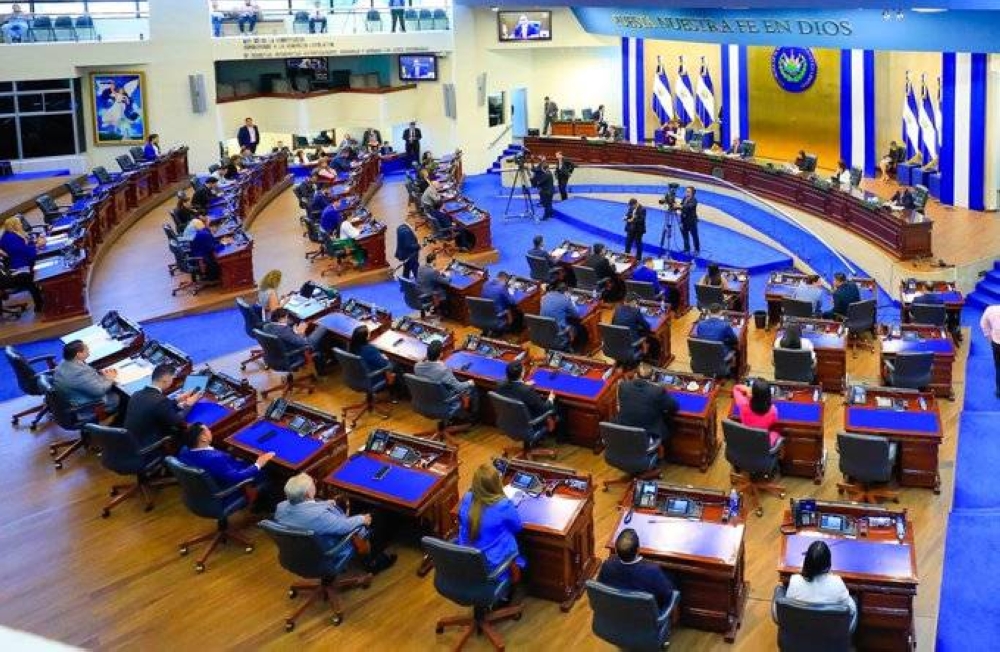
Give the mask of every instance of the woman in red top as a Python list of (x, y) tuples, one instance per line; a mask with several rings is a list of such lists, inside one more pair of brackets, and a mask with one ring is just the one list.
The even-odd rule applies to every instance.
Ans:
[(733, 391), (733, 398), (737, 407), (737, 413), (742, 424), (748, 427), (768, 430), (770, 445), (774, 447), (780, 435), (774, 427), (779, 418), (777, 408), (773, 405), (769, 383), (761, 379), (755, 379), (750, 387), (740, 384), (735, 385)]

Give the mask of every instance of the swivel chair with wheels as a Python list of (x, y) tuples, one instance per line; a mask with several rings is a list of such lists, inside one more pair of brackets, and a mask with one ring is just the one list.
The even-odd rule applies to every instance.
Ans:
[[(252, 306), (246, 302), (243, 298), (237, 297), (235, 301), (243, 322), (245, 334), (249, 337), (255, 339), (254, 334), (254, 330), (260, 329), (263, 325), (263, 320), (259, 306)], [(248, 364), (253, 363), (259, 364), (263, 369), (268, 368), (263, 360), (264, 356), (263, 350), (259, 348), (251, 348), (249, 356), (240, 362), (240, 370), (245, 371)]]
[(284, 374), (282, 382), (261, 391), (261, 395), (265, 398), (275, 392), (281, 392), (282, 397), (286, 397), (296, 389), (304, 389), (310, 394), (315, 390), (316, 380), (311, 368), (307, 375), (296, 377), (294, 373), (312, 366), (312, 355), (307, 349), (287, 349), (284, 343), (277, 336), (266, 333), (259, 329), (254, 329), (253, 334), (263, 352), (263, 359), (268, 369)]
[(602, 482), (604, 491), (608, 491), (611, 486), (632, 484), (636, 479), (648, 480), (661, 477), (659, 466), (659, 442), (650, 443), (650, 438), (645, 429), (616, 424), (611, 422), (601, 422), (599, 425), (601, 438), (605, 446), (604, 457), (609, 466), (616, 468), (626, 474), (619, 478)]
[(774, 590), (771, 607), (772, 618), (778, 627), (777, 647), (782, 652), (850, 652), (852, 648), (852, 637), (857, 625), (856, 609), (853, 615), (850, 607), (840, 604), (823, 604), (807, 603), (786, 598), (786, 587), (779, 585)]
[[(10, 345), (4, 348), (4, 354), (12, 368), (20, 391), (27, 396), (44, 397), (45, 393), (39, 382), (39, 376), (43, 374), (49, 375), (55, 367), (55, 355), (44, 355), (31, 358), (26, 358)], [(13, 414), (11, 418), (11, 424), (17, 427), (21, 418), (31, 414), (36, 414), (31, 422), (29, 428), (32, 431), (36, 430), (38, 423), (48, 412), (47, 405), (43, 402), (33, 407)], [(34, 365), (45, 362), (45, 368), (40, 371)]]
[(934, 353), (930, 351), (923, 351), (919, 352), (898, 352), (893, 360), (884, 360), (883, 376), (889, 386), (917, 390), (921, 390), (931, 385), (934, 360)]
[(491, 391), (489, 397), (496, 415), (496, 425), (503, 433), (512, 439), (521, 443), (520, 446), (504, 448), (503, 455), (532, 460), (542, 456), (553, 460), (557, 455), (554, 449), (538, 448), (537, 444), (549, 434), (554, 424), (555, 410), (550, 410), (532, 419), (527, 407), (523, 402)]
[(780, 498), (785, 498), (786, 488), (772, 482), (770, 478), (779, 472), (779, 462), (783, 441), (780, 437), (774, 446), (770, 446), (768, 430), (751, 428), (725, 418), (722, 423), (726, 445), (726, 458), (733, 467), (730, 477), (733, 487), (740, 493), (748, 496), (750, 505), (754, 507), (758, 517), (764, 515), (759, 496), (760, 492), (776, 493)]
[(681, 594), (676, 590), (672, 593), (670, 602), (664, 610), (660, 610), (653, 595), (642, 591), (620, 590), (593, 580), (586, 580), (586, 589), (593, 614), (592, 631), (601, 639), (623, 650), (648, 651), (662, 650), (668, 645), (672, 624), (677, 618)]
[(882, 500), (890, 500), (899, 503), (899, 492), (872, 486), (878, 484), (886, 485), (892, 480), (898, 453), (898, 444), (880, 436), (842, 432), (837, 434), (837, 449), (840, 457), (839, 465), (846, 482), (837, 483), (838, 493), (847, 493), (850, 500), (867, 503), (876, 503)]
[(102, 509), (101, 515), (104, 519), (109, 517), (113, 508), (134, 495), (141, 494), (144, 501), (144, 511), (149, 512), (154, 508), (151, 488), (177, 484), (174, 480), (167, 478), (154, 479), (151, 476), (162, 469), (165, 457), (163, 448), (171, 439), (166, 437), (141, 448), (127, 429), (90, 424), (85, 424), (83, 429), (90, 439), (90, 443), (101, 450), (100, 458), (102, 466), (116, 474), (135, 477), (134, 483), (112, 485), (110, 492), (111, 499)]
[(360, 417), (369, 412), (374, 412), (378, 414), (384, 419), (390, 416), (389, 411), (382, 411), (378, 409), (378, 405), (384, 405), (391, 401), (384, 399), (378, 399), (377, 394), (388, 391), (389, 387), (385, 374), (392, 368), (390, 367), (368, 371), (360, 357), (339, 348), (334, 348), (334, 354), (342, 371), (343, 382), (352, 390), (356, 392), (364, 393), (365, 397), (364, 401), (343, 407), (341, 418), (344, 423), (350, 422), (350, 429), (354, 429)]

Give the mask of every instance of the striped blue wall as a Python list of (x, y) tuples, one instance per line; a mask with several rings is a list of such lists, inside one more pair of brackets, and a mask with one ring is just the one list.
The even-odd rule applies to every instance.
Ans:
[(643, 51), (643, 39), (623, 37), (621, 43), (623, 92), (622, 93), (622, 110), (625, 139), (632, 143), (642, 143), (645, 139), (645, 119), (646, 111), (644, 58)]
[(875, 146), (875, 62), (874, 51), (869, 50), (846, 49), (841, 51), (841, 141), (840, 146), (841, 158), (851, 167), (860, 167), (866, 176), (874, 175), (876, 153)]
[(746, 45), (720, 45), (721, 51), (721, 84), (722, 120), (720, 136), (721, 145), (727, 149), (734, 138), (745, 139), (749, 137), (748, 118), (747, 72)]
[(978, 210), (985, 208), (985, 183), (987, 123), (987, 55), (976, 53), (942, 53), (942, 144), (939, 159), (941, 178), (941, 199), (943, 203)]

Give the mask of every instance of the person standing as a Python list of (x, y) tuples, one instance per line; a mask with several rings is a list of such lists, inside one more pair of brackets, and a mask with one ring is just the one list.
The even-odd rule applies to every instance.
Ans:
[(980, 321), (980, 325), (984, 335), (991, 344), (995, 368), (995, 396), (1000, 399), (1000, 304), (995, 304), (986, 308)]
[(557, 182), (561, 200), (565, 201), (568, 197), (568, 192), (567, 187), (570, 177), (575, 169), (575, 165), (568, 159), (564, 157), (561, 151), (556, 151), (556, 158), (555, 175)]
[(389, 0), (389, 4), (391, 17), (391, 31), (395, 34), (397, 23), (398, 23), (401, 32), (406, 33), (405, 20), (405, 0)]
[(624, 254), (629, 255), (634, 242), (636, 247), (636, 257), (642, 260), (643, 244), (643, 236), (646, 230), (646, 211), (645, 207), (638, 203), (637, 198), (630, 198), (628, 205), (628, 209), (624, 218), (625, 224), (625, 234), (626, 238)]
[(688, 186), (685, 191), (685, 195), (681, 204), (681, 213), (680, 217), (681, 225), (681, 232), (684, 246), (683, 253), (690, 253), (690, 242), (693, 238), (694, 254), (700, 254), (700, 241), (698, 231), (698, 224), (696, 191), (693, 186)]
[(546, 220), (552, 217), (553, 213), (553, 200), (555, 189), (555, 181), (547, 162), (543, 159), (535, 166), (532, 178), (532, 183), (538, 190), (540, 202), (544, 210), (541, 220)]
[(252, 117), (247, 117), (243, 126), (238, 131), (237, 138), (240, 149), (247, 148), (254, 154), (260, 141), (259, 129), (254, 123)]
[(547, 96), (545, 96), (543, 109), (544, 121), (542, 132), (542, 135), (550, 135), (552, 122), (558, 117), (558, 105)]
[(402, 263), (402, 277), (415, 279), (419, 265), (420, 244), (416, 235), (412, 228), (407, 223), (403, 222), (397, 227), (396, 236), (396, 243), (395, 258)]
[(416, 121), (411, 121), (407, 129), (404, 134), (405, 148), (406, 153), (411, 163), (417, 163), (420, 158), (420, 143), (422, 136), (421, 130), (416, 125)]

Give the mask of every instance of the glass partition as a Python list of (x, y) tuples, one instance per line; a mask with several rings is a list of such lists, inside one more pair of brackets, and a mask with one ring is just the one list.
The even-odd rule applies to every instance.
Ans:
[(148, 19), (148, 0), (29, 0), (18, 2), (0, 0), (0, 43), (12, 45), (30, 43), (69, 41), (103, 41), (142, 40), (149, 34)]
[(85, 144), (80, 79), (56, 79), (3, 83), (0, 87), (0, 159), (21, 159), (79, 154), (85, 151)]

